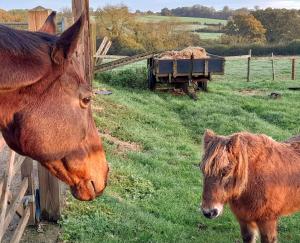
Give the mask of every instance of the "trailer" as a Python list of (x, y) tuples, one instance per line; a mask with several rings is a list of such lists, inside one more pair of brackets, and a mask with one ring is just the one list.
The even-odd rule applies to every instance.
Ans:
[(149, 89), (154, 91), (158, 83), (170, 84), (178, 88), (182, 88), (184, 92), (189, 93), (189, 88), (192, 84), (195, 90), (200, 90), (207, 91), (208, 80), (209, 82), (212, 78), (212, 75), (224, 75), (225, 58), (216, 55), (208, 54), (207, 57), (199, 59), (161, 59), (156, 57), (152, 57), (148, 59), (147, 63), (148, 67), (148, 85)]

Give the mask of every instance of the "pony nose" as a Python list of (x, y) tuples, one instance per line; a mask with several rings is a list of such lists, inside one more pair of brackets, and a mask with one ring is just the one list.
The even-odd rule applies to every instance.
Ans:
[(212, 219), (217, 217), (219, 213), (218, 209), (216, 208), (212, 208), (214, 209), (202, 209), (203, 215), (207, 218)]

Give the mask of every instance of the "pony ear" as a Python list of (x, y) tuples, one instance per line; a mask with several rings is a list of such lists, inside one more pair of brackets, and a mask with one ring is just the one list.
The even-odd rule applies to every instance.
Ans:
[(242, 150), (241, 149), (241, 141), (240, 134), (234, 134), (230, 139), (229, 143), (231, 148), (233, 152), (238, 151)]
[(65, 60), (70, 58), (75, 51), (84, 25), (85, 20), (85, 16), (83, 13), (80, 18), (68, 29), (64, 32), (62, 34), (60, 37), (56, 42), (51, 54), (51, 57), (54, 63), (58, 64), (62, 64)]
[(56, 32), (56, 26), (55, 21), (56, 13), (57, 12), (53, 11), (52, 12), (48, 17), (42, 27), (37, 31), (42, 32), (43, 32), (51, 34), (55, 34)]
[(207, 129), (204, 134), (203, 143), (204, 145), (204, 149), (207, 149), (208, 144), (210, 143), (212, 139), (216, 136), (215, 134), (212, 130), (208, 129)]

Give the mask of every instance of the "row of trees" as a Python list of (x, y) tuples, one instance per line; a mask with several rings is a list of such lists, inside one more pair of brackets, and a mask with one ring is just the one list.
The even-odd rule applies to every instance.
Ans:
[[(180, 7), (173, 9), (163, 8), (160, 13), (163, 16), (170, 16), (191, 17), (212, 18), (220, 19), (224, 19), (226, 20), (230, 17), (236, 14), (245, 13), (247, 13), (251, 11), (246, 8), (242, 8), (234, 10), (229, 8), (228, 6), (224, 6), (223, 10), (219, 10), (219, 11), (212, 7), (209, 7), (197, 4), (191, 7)], [(258, 9), (258, 7), (255, 8)]]
[(224, 29), (225, 34), (222, 38), (222, 42), (229, 43), (263, 43), (265, 42), (272, 43), (289, 42), (296, 39), (300, 39), (300, 14), (298, 10), (274, 9), (268, 8), (264, 10), (260, 10), (252, 11), (249, 13), (242, 13), (233, 15), (228, 22)]
[(28, 17), (28, 12), (24, 10), (13, 10), (7, 11), (0, 9), (0, 22), (23, 22), (27, 21)]

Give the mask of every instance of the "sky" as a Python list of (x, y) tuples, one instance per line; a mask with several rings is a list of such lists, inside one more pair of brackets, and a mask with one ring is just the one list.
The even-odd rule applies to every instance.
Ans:
[[(144, 0), (90, 0), (90, 6), (94, 8), (102, 7), (108, 4), (112, 5), (121, 3), (127, 5), (130, 9), (132, 11), (139, 9), (143, 11), (147, 10), (156, 11), (160, 11), (163, 7), (174, 8), (184, 6), (191, 6), (195, 4), (198, 4), (211, 7), (215, 7), (216, 9), (220, 9), (226, 5), (234, 9), (244, 7), (252, 8), (257, 5), (263, 8), (269, 7), (276, 8), (285, 8), (292, 9), (290, 8), (300, 9), (300, 0), (234, 0), (168, 0), (150, 0), (152, 1)], [(71, 0), (0, 0), (0, 8), (6, 10), (18, 8), (25, 9), (30, 9), (40, 5), (41, 6), (55, 10), (60, 10), (65, 7), (71, 7)]]

